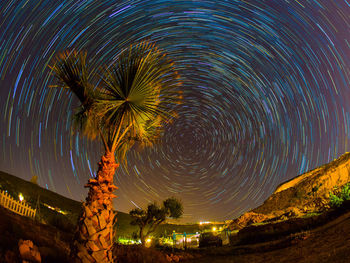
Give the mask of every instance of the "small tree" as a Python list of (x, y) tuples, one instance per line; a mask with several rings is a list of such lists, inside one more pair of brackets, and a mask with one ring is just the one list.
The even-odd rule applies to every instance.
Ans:
[(145, 241), (148, 236), (155, 231), (157, 227), (169, 217), (177, 219), (181, 217), (183, 213), (183, 206), (181, 202), (177, 199), (173, 197), (167, 199), (163, 201), (162, 207), (160, 207), (155, 203), (148, 204), (147, 210), (142, 209), (138, 208), (131, 210), (129, 213), (132, 218), (131, 224), (139, 226), (139, 236), (141, 240), (142, 245), (145, 245)]
[(178, 90), (180, 78), (172, 61), (168, 59), (164, 52), (151, 43), (141, 42), (120, 52), (114, 61), (113, 65), (104, 67), (101, 73), (91, 67), (87, 60), (87, 54), (83, 52), (69, 51), (58, 54), (50, 67), (57, 80), (57, 85), (52, 85), (72, 93), (80, 102), (73, 119), (74, 127), (83, 135), (91, 139), (99, 139), (102, 143), (104, 152), (98, 165), (96, 177), (89, 179), (85, 187), (89, 188), (88, 195), (83, 205), (72, 247), (71, 255), (76, 263), (112, 263), (119, 260), (114, 258), (112, 253), (114, 236), (113, 226), (115, 222), (116, 216), (113, 206), (114, 192), (117, 188), (114, 184), (114, 174), (120, 163), (126, 164), (126, 154), (136, 144), (140, 146), (150, 146), (159, 139), (166, 127), (177, 115), (174, 110), (182, 98), (181, 94)]

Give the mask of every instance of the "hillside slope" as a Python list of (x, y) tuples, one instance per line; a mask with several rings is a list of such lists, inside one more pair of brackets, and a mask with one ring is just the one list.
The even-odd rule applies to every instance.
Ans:
[(279, 185), (271, 196), (260, 206), (242, 215), (238, 218), (229, 223), (231, 229), (240, 229), (250, 224), (268, 221), (278, 220), (282, 218), (296, 217), (312, 213), (323, 211), (328, 208), (329, 200), (329, 193), (337, 187), (340, 187), (350, 182), (350, 153), (345, 153), (344, 155), (329, 163), (305, 173)]
[[(17, 198), (19, 193), (23, 194), (25, 201), (35, 208), (39, 196), (40, 204), (40, 215), (41, 219), (50, 225), (57, 227), (61, 230), (70, 232), (76, 223), (81, 209), (81, 203), (77, 201), (70, 199), (32, 183), (24, 180), (12, 175), (0, 171), (0, 189), (6, 190), (15, 198)], [(197, 224), (175, 224), (176, 220), (173, 224), (161, 224), (158, 228), (156, 232), (157, 235), (162, 235), (171, 233), (174, 231), (183, 233), (184, 232), (191, 233), (199, 231), (201, 229), (209, 229), (213, 226), (210, 224), (204, 226), (200, 226)], [(131, 218), (129, 214), (117, 211), (116, 236), (119, 237), (127, 237), (131, 239), (133, 232), (138, 232), (138, 227), (130, 224)], [(48, 204), (52, 207), (58, 208), (63, 211), (68, 213), (64, 216), (47, 208), (44, 204)], [(63, 221), (66, 219), (70, 221), (70, 225), (68, 227)], [(221, 224), (215, 224), (216, 226)]]
[[(67, 213), (65, 217), (69, 220), (71, 224), (75, 225), (81, 210), (81, 203), (58, 194), (54, 192), (41, 187), (40, 186), (4, 172), (0, 171), (0, 189), (6, 190), (15, 198), (17, 198), (19, 193), (22, 193), (26, 202), (30, 204), (34, 208), (36, 207), (38, 199), (39, 198), (41, 217), (46, 221), (57, 221), (57, 212), (48, 209), (46, 205), (59, 209)], [(117, 229), (118, 227), (117, 235), (121, 235), (128, 234), (137, 228), (130, 226), (131, 217), (128, 214), (117, 211)], [(63, 214), (58, 216), (63, 217)]]
[(307, 212), (315, 211), (327, 204), (329, 200), (329, 192), (334, 190), (334, 187), (341, 187), (350, 181), (350, 153), (346, 153), (337, 159), (331, 162), (313, 170), (298, 176), (278, 186), (273, 194), (260, 206), (252, 210), (254, 213), (268, 214), (275, 211), (281, 210), (285, 210), (290, 207), (295, 207), (303, 211)]
[(81, 207), (81, 203), (77, 201), (67, 198), (54, 192), (41, 187), (38, 185), (9, 174), (4, 172), (0, 171), (0, 189), (8, 191), (15, 199), (19, 193), (22, 193), (26, 201), (35, 206), (39, 196), (40, 203), (44, 203), (48, 204), (53, 207), (58, 207), (63, 210), (73, 213), (79, 213)]

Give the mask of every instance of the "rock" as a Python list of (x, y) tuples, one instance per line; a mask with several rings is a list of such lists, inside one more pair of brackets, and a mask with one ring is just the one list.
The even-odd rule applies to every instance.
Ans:
[(286, 209), (286, 214), (284, 214), (288, 217), (300, 217), (304, 214), (303, 213), (299, 208), (295, 207), (290, 207)]
[(173, 255), (172, 258), (173, 261), (175, 262), (179, 262), (179, 257), (177, 255)]
[(172, 258), (170, 256), (166, 255), (166, 259), (168, 262), (172, 262)]
[(276, 210), (281, 210), (286, 211), (287, 208), (293, 206), (305, 211), (303, 212), (314, 212), (323, 211), (328, 208), (329, 198), (329, 193), (334, 191), (335, 187), (339, 188), (350, 182), (350, 153), (346, 153), (336, 160), (298, 176), (279, 185), (270, 197), (260, 206), (252, 210), (257, 213), (269, 214)]
[(37, 263), (41, 263), (41, 258), (40, 253), (37, 246), (35, 246), (31, 240), (24, 240), (20, 239), (18, 243), (19, 250), (21, 258), (22, 258), (23, 262), (29, 261), (30, 262)]
[(252, 212), (247, 212), (238, 218), (234, 220), (233, 221), (229, 226), (230, 230), (239, 229), (241, 229), (247, 226), (255, 223), (259, 223), (269, 219), (273, 217), (273, 216), (266, 215)]

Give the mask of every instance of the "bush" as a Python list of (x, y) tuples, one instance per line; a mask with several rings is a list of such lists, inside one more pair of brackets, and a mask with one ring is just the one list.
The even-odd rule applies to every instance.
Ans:
[(350, 183), (347, 183), (349, 184), (344, 185), (341, 191), (341, 196), (343, 200), (350, 200)]
[(333, 207), (340, 207), (345, 200), (350, 200), (350, 183), (349, 183), (345, 185), (339, 190), (336, 186), (334, 192), (330, 192), (330, 206)]
[(330, 193), (330, 206), (333, 207), (340, 207), (344, 200), (340, 197), (339, 197), (336, 195), (332, 193)]

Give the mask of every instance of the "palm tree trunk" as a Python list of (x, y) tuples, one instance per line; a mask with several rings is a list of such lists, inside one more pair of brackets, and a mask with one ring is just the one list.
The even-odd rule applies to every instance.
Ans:
[(106, 151), (106, 152), (99, 163), (99, 166), (96, 179), (89, 179), (88, 184), (84, 186), (89, 188), (88, 196), (83, 204), (82, 213), (79, 219), (77, 231), (73, 242), (72, 251), (72, 256), (77, 263), (93, 263), (97, 262), (108, 263), (113, 263), (112, 250), (114, 235), (113, 228), (116, 218), (112, 201), (116, 196), (112, 193), (117, 187), (112, 183), (116, 168), (120, 165), (115, 163), (115, 158), (112, 152)]

